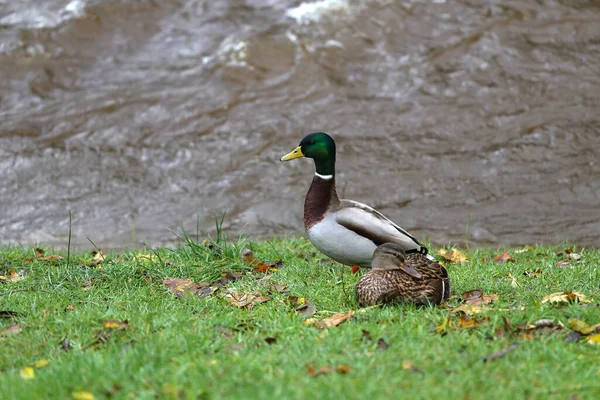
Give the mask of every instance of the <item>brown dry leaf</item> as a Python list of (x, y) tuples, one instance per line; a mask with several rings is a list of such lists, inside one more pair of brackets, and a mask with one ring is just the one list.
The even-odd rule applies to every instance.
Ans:
[(543, 271), (542, 270), (538, 268), (538, 269), (530, 271), (526, 271), (522, 274), (525, 276), (531, 277), (535, 277), (541, 275)]
[(353, 265), (351, 270), (352, 274), (357, 274), (359, 272), (360, 268), (358, 265)]
[(593, 333), (600, 333), (600, 324), (590, 325), (579, 319), (572, 318), (568, 320), (568, 321), (572, 329), (577, 332), (585, 336), (589, 335)]
[(466, 292), (461, 295), (462, 299), (465, 300), (466, 304), (475, 305), (483, 305), (488, 304), (499, 299), (499, 296), (494, 294), (488, 295), (483, 294), (483, 289), (475, 289), (470, 291)]
[(353, 311), (345, 313), (337, 313), (332, 316), (315, 322), (315, 326), (319, 327), (321, 329), (325, 328), (329, 328), (337, 326), (350, 318), (354, 315)]
[(382, 338), (380, 338), (377, 343), (377, 348), (380, 350), (385, 351), (387, 350), (389, 346), (386, 341)]
[(118, 330), (129, 329), (128, 320), (121, 321), (115, 320), (108, 320), (103, 323), (103, 328), (109, 330)]
[(269, 287), (270, 292), (283, 293), (290, 291), (288, 285), (282, 284), (274, 284)]
[(337, 372), (343, 374), (344, 374), (348, 373), (351, 369), (350, 365), (340, 364), (336, 369)]
[(596, 345), (600, 345), (600, 333), (596, 333), (598, 334), (591, 335), (587, 337), (587, 342), (590, 344)]
[(231, 292), (223, 297), (232, 305), (239, 308), (252, 308), (256, 304), (262, 303), (270, 300), (270, 297), (264, 296), (259, 292), (252, 293), (246, 292), (239, 293), (237, 292)]
[(257, 274), (271, 272), (277, 272), (278, 268), (282, 266), (282, 261), (274, 262), (275, 263), (263, 261), (254, 257), (252, 250), (246, 248), (241, 251), (242, 258), (244, 261), (255, 267), (254, 273)]
[(35, 248), (34, 251), (35, 255), (38, 260), (45, 261), (52, 261), (61, 260), (64, 258), (56, 255), (52, 255), (46, 256), (44, 250), (40, 248)]
[(480, 313), (492, 310), (491, 308), (481, 307), (481, 306), (464, 303), (459, 306), (454, 308), (451, 312), (458, 314), (458, 313), (462, 313), (465, 315), (471, 315)]
[(469, 260), (466, 256), (466, 255), (456, 248), (454, 248), (451, 250), (439, 249), (437, 254), (442, 257), (453, 263), (456, 263), (469, 262)]
[[(317, 370), (315, 370), (308, 364), (305, 366), (310, 376), (315, 377), (321, 375), (328, 374), (334, 372), (334, 368), (331, 366), (322, 367)], [(352, 368), (349, 366), (344, 364), (340, 364), (339, 366), (335, 368), (335, 371), (341, 374), (345, 374), (349, 372)]]
[(317, 309), (313, 302), (307, 299), (303, 298), (304, 302), (297, 307), (296, 308), (296, 313), (299, 314), (303, 315), (307, 317), (310, 317), (316, 313)]
[(191, 279), (187, 278), (183, 279), (179, 278), (165, 278), (162, 283), (167, 286), (170, 291), (180, 298), (187, 294), (198, 294), (201, 298), (208, 296), (212, 293), (212, 289), (208, 286), (211, 284), (207, 282), (197, 283), (193, 282)]
[(489, 318), (484, 316), (479, 319), (476, 317), (461, 316), (461, 317), (456, 325), (457, 328), (470, 329), (477, 327), (481, 325), (486, 325), (489, 320)]
[(498, 265), (501, 265), (511, 260), (511, 258), (507, 250), (501, 255), (495, 256), (493, 260), (497, 262)]
[(21, 270), (20, 272), (16, 272), (15, 269), (11, 268), (8, 272), (8, 276), (0, 276), (0, 281), (4, 281), (15, 282), (19, 281), (23, 279), (25, 275), (25, 271)]
[(231, 292), (223, 297), (232, 305), (241, 308), (245, 307), (252, 303), (254, 297), (251, 293), (247, 292), (240, 293), (236, 292)]
[(96, 265), (101, 264), (105, 259), (105, 257), (100, 248), (98, 251), (93, 251), (92, 253), (93, 257), (92, 262)]
[(24, 327), (22, 324), (16, 322), (12, 322), (8, 327), (1, 330), (0, 331), (0, 336), (3, 336), (8, 335), (17, 334), (23, 331)]
[(591, 301), (583, 294), (579, 292), (570, 292), (564, 291), (566, 292), (558, 292), (547, 295), (542, 298), (542, 303), (563, 304), (575, 302), (576, 303), (591, 303)]

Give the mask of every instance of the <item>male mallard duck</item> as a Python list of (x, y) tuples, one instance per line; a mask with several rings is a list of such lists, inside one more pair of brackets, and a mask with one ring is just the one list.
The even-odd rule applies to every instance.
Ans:
[(408, 253), (419, 253), (419, 257), (426, 258), (427, 250), (418, 240), (375, 209), (356, 201), (339, 199), (336, 191), (335, 176), (336, 144), (328, 134), (320, 132), (307, 135), (293, 151), (281, 157), (281, 162), (302, 157), (312, 158), (315, 164), (316, 172), (305, 199), (304, 208), (304, 224), (309, 240), (323, 253), (334, 260), (347, 265), (358, 265), (362, 267), (370, 267), (373, 254), (377, 246), (389, 242), (398, 244)]
[(386, 304), (402, 302), (412, 303), (420, 305), (441, 304), (450, 296), (450, 283), (446, 269), (441, 264), (423, 257), (418, 257), (418, 254), (406, 254), (400, 245), (392, 243), (387, 243), (380, 246), (374, 251), (372, 261), (372, 270), (365, 274), (358, 282), (356, 288), (356, 294), (359, 304), (363, 306), (378, 304)]

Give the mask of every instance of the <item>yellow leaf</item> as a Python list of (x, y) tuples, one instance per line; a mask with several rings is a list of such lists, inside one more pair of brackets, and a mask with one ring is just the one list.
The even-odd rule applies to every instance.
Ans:
[(578, 319), (572, 318), (568, 320), (573, 330), (578, 332), (581, 334), (586, 336), (592, 333), (596, 332), (600, 333), (600, 324), (593, 325), (589, 325), (583, 321)]
[(49, 365), (49, 361), (46, 359), (41, 359), (34, 363), (34, 367), (40, 369), (38, 368), (42, 368), (48, 365)]
[(583, 294), (579, 292), (557, 292), (544, 296), (541, 303), (550, 303), (557, 304), (574, 302), (581, 303), (591, 303), (591, 301)]
[(514, 288), (520, 288), (521, 286), (513, 275), (512, 275), (509, 271), (508, 276), (511, 280), (511, 286)]
[(105, 260), (105, 257), (101, 250), (102, 249), (98, 249), (97, 253), (96, 251), (93, 257), (93, 263), (97, 265), (101, 263)]
[(24, 368), (20, 370), (20, 375), (23, 379), (28, 380), (34, 379), (35, 377), (35, 373), (33, 368), (31, 367), (24, 367)]
[(600, 345), (600, 333), (598, 333), (587, 337), (587, 342), (594, 345)]
[(413, 368), (413, 363), (411, 361), (405, 360), (402, 363), (402, 368), (405, 370), (409, 370)]
[(343, 322), (350, 318), (355, 314), (351, 311), (347, 313), (339, 313), (332, 315), (332, 316), (316, 322), (316, 326), (322, 329), (325, 328), (329, 328), (337, 326)]
[(454, 248), (451, 250), (439, 249), (437, 254), (442, 257), (452, 262), (452, 263), (456, 263), (469, 262), (469, 260), (466, 256), (466, 255), (456, 248)]
[(481, 313), (492, 309), (490, 308), (482, 307), (480, 306), (465, 303), (457, 307), (452, 310), (453, 313), (462, 313), (466, 315), (471, 315)]
[(78, 400), (94, 400), (95, 398), (93, 394), (89, 392), (83, 391), (80, 391), (76, 392), (72, 392), (72, 395), (73, 399)]

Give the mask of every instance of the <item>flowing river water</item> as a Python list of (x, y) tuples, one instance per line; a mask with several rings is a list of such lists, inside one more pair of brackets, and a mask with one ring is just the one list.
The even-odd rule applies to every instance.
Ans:
[(281, 164), (279, 157), (294, 148), (306, 133), (326, 130), (338, 143), (338, 190), (346, 197), (372, 205), (415, 235), (439, 244), (508, 245), (563, 242), (600, 247), (600, 2), (589, 0), (325, 0), (310, 2), (282, 0), (21, 0), (0, 2), (0, 244), (67, 246), (70, 210), (75, 245), (90, 248), (87, 236), (102, 248), (173, 244), (181, 226), (195, 235), (197, 226), (202, 237), (214, 230), (214, 216), (227, 211), (223, 227), (231, 237), (243, 232), (255, 238), (301, 234), (303, 200), (315, 170), (310, 159)]

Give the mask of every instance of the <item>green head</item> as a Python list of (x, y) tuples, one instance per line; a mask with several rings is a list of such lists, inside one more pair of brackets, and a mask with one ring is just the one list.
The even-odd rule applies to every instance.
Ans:
[(298, 147), (291, 152), (281, 157), (281, 161), (286, 161), (302, 157), (312, 158), (315, 162), (316, 172), (321, 175), (335, 175), (336, 146), (332, 137), (327, 134), (322, 132), (312, 133), (303, 138)]

